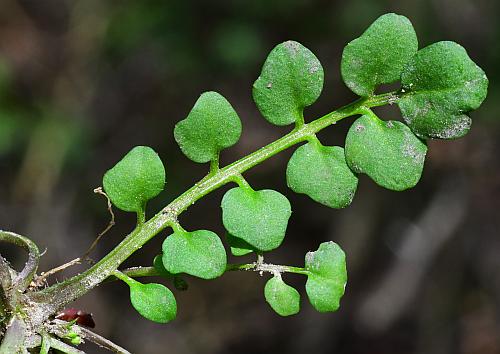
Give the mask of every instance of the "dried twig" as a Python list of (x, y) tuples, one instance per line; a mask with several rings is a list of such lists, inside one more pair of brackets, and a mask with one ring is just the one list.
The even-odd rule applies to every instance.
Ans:
[(96, 238), (84, 254), (80, 257), (74, 259), (66, 263), (52, 269), (46, 272), (42, 272), (40, 276), (38, 276), (34, 282), (33, 287), (41, 287), (42, 285), (49, 276), (61, 271), (74, 265), (79, 264), (85, 260), (89, 260), (89, 256), (93, 251), (99, 242), (102, 237), (115, 225), (115, 216), (112, 209), (112, 204), (109, 198), (106, 193), (102, 189), (102, 187), (98, 187), (93, 190), (94, 193), (102, 195), (107, 199), (107, 208), (111, 216), (111, 219), (105, 229), (101, 232), (100, 232)]
[(83, 260), (87, 259), (90, 254), (95, 248), (102, 237), (103, 236), (115, 225), (115, 216), (112, 209), (112, 204), (109, 198), (106, 193), (102, 190), (102, 187), (97, 187), (99, 188), (95, 188), (93, 192), (97, 194), (103, 195), (107, 200), (107, 208), (111, 216), (111, 219), (106, 227), (97, 237), (88, 249), (81, 258)]

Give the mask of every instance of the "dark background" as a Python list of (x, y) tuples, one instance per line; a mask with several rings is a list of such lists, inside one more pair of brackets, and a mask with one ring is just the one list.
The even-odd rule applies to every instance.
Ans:
[[(355, 38), (381, 14), (392, 11), (408, 16), (416, 28), (421, 47), (440, 40), (453, 40), (463, 45), (491, 79), (488, 98), (477, 112), (472, 113), (473, 127), (466, 137), (456, 141), (431, 141), (422, 180), (413, 190), (397, 193), (382, 189), (362, 175), (353, 204), (345, 210), (331, 210), (287, 189), (283, 173), (292, 148), (244, 174), (256, 189), (271, 188), (286, 194), (294, 206), (288, 234), (282, 247), (265, 258), (271, 262), (302, 266), (304, 253), (331, 239), (340, 244), (347, 254), (349, 281), (340, 311), (332, 314), (317, 314), (306, 300), (303, 277), (286, 276), (287, 281), (297, 286), (303, 297), (300, 315), (280, 319), (263, 300), (264, 278), (254, 273), (231, 273), (211, 282), (188, 278), (190, 289), (176, 293), (179, 311), (177, 320), (164, 326), (143, 320), (129, 304), (127, 286), (120, 283), (104, 284), (77, 301), (76, 306), (93, 313), (97, 331), (136, 353), (357, 353), (500, 354), (500, 242), (499, 231), (500, 163), (499, 119), (500, 2), (494, 0), (352, 1), (261, 0), (245, 1), (112, 1), (0, 0), (0, 228), (28, 235), (45, 251), (40, 264), (43, 271), (81, 255), (109, 220), (104, 199), (91, 191), (101, 184), (102, 174), (135, 145), (149, 145), (159, 152), (167, 168), (167, 189), (148, 206), (151, 215), (207, 173), (207, 166), (195, 164), (182, 155), (173, 138), (173, 125), (185, 117), (201, 92), (215, 90), (223, 94), (238, 111), (244, 125), (241, 142), (221, 154), (224, 165), (278, 138), (289, 129), (272, 126), (260, 116), (251, 99), (251, 88), (270, 49), (288, 38), (301, 42), (318, 56), (325, 70), (325, 86), (320, 100), (305, 112), (307, 121), (350, 102), (356, 97), (341, 82), (339, 66), (343, 45)], [(206, 228), (223, 235), (219, 203), (226, 186), (203, 199), (181, 216), (181, 223), (188, 229)], [(117, 211), (117, 225), (105, 237), (91, 257), (99, 260), (133, 228), (135, 216)], [(166, 234), (162, 233), (126, 262), (126, 266), (150, 265)], [(324, 143), (342, 145), (352, 118), (325, 130), (319, 137)], [(22, 267), (24, 254), (1, 244), (15, 266)], [(400, 119), (398, 109), (394, 107), (378, 110), (385, 119)], [(54, 282), (84, 269), (82, 265), (50, 279)], [(88, 353), (102, 353), (94, 346), (88, 346)]]

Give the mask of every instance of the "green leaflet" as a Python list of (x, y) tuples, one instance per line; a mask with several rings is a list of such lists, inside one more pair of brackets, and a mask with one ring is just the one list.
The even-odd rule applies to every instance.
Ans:
[(130, 152), (111, 169), (106, 172), (103, 178), (103, 186), (106, 193), (115, 206), (125, 211), (136, 212), (143, 212), (147, 201), (158, 195), (164, 189), (165, 183), (165, 169), (161, 160), (156, 152), (149, 147), (143, 146), (138, 146), (133, 148)]
[(299, 121), (303, 121), (303, 109), (316, 101), (322, 91), (324, 76), (321, 64), (314, 54), (298, 42), (288, 41), (278, 45), (271, 51), (264, 64), (261, 74), (253, 86), (253, 98), (262, 115), (271, 123), (277, 125), (287, 125)]
[(290, 316), (298, 313), (300, 309), (300, 295), (297, 290), (285, 283), (282, 279), (280, 275), (275, 275), (267, 281), (264, 290), (265, 299), (275, 312), (281, 316)]
[(243, 256), (251, 253), (255, 251), (255, 248), (243, 240), (228, 233), (226, 233), (226, 238), (230, 247), (231, 253), (235, 256)]
[(346, 160), (350, 168), (357, 173), (365, 173), (382, 187), (397, 191), (401, 191), (415, 186), (421, 177), (427, 148), (425, 144), (417, 138), (405, 124), (397, 121), (382, 121), (374, 113), (358, 118), (350, 128), (346, 138), (345, 149)]
[(469, 57), (464, 48), (454, 42), (444, 41), (435, 43), (418, 51), (403, 71), (401, 78), (403, 90), (406, 92), (398, 102), (399, 107), (406, 122), (417, 135), (423, 138), (432, 138), (449, 139), (458, 138), (466, 134), (470, 128), (471, 121), (467, 113), (479, 107), (487, 95), (488, 80), (484, 72)]
[(278, 247), (284, 239), (289, 217), (291, 216), (291, 206), (287, 198), (279, 192), (272, 190), (268, 190), (254, 191), (249, 188), (236, 187), (226, 192), (221, 202), (223, 223), (230, 234), (245, 241), (260, 251), (269, 251)]
[(287, 181), (288, 186), (296, 193), (302, 193), (307, 195), (314, 200), (324, 205), (334, 208), (342, 208), (347, 206), (352, 202), (357, 186), (358, 179), (352, 172), (347, 165), (344, 154), (344, 149), (340, 147), (329, 147), (321, 145), (319, 142), (309, 142), (296, 150), (288, 162), (286, 173)]
[(133, 307), (144, 317), (152, 321), (160, 323), (166, 323), (172, 320), (176, 317), (177, 310), (177, 306), (175, 298), (171, 291), (163, 285), (154, 283), (146, 284), (145, 285), (130, 278), (127, 282), (130, 288), (130, 297)]
[(165, 239), (162, 246), (163, 254), (162, 258), (165, 269), (172, 274), (185, 273), (204, 279), (212, 279), (218, 277), (224, 273), (226, 268), (227, 260), (225, 249), (219, 237), (213, 232), (206, 230), (198, 230), (193, 232), (177, 231)]
[(418, 50), (417, 36), (411, 23), (406, 17), (392, 13), (381, 16), (358, 38), (348, 43), (343, 52), (341, 63), (341, 74), (346, 85), (354, 92), (360, 96), (369, 96), (373, 94), (377, 85), (398, 82), (404, 66)]
[(338, 310), (340, 300), (344, 293), (347, 280), (347, 276), (345, 255), (341, 248), (335, 243), (330, 241), (322, 243), (316, 252), (307, 252), (305, 259), (305, 268), (310, 272), (306, 284), (306, 292), (313, 307), (320, 312), (332, 312)]
[(201, 95), (188, 115), (187, 118), (177, 123), (174, 130), (174, 136), (182, 151), (187, 157), (195, 162), (202, 163), (217, 159), (220, 151), (235, 144), (240, 138), (242, 128), (240, 119), (231, 105), (223, 96), (216, 92), (206, 92)]

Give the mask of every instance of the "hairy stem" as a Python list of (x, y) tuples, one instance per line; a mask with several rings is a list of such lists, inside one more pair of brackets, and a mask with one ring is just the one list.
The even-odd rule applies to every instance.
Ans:
[(1, 319), (5, 318), (7, 310), (12, 310), (12, 308), (9, 297), (10, 291), (12, 285), (11, 274), (10, 268), (6, 260), (0, 255), (0, 325), (3, 321)]
[[(39, 261), (40, 255), (38, 248), (34, 242), (23, 236), (11, 232), (1, 231), (0, 229), (0, 242), (5, 242), (10, 243), (25, 249), (28, 253), (28, 258), (23, 269), (12, 281), (12, 285), (13, 291), (22, 292), (28, 287), (36, 273)], [(5, 267), (2, 262), (0, 266)], [(5, 272), (2, 269), (2, 274)]]
[(113, 274), (120, 264), (152, 238), (167, 227), (175, 223), (178, 216), (190, 206), (209, 193), (230, 182), (237, 176), (284, 150), (294, 145), (308, 140), (318, 132), (327, 127), (345, 118), (363, 113), (367, 108), (395, 103), (399, 97), (396, 93), (389, 93), (361, 99), (330, 113), (307, 124), (299, 125), (288, 134), (233, 163), (210, 173), (192, 187), (169, 204), (149, 220), (137, 226), (126, 238), (101, 260), (85, 272), (41, 291), (28, 294), (29, 300), (35, 302), (43, 303), (44, 306), (36, 306), (34, 311), (44, 311), (38, 314), (34, 318), (45, 320), (51, 314), (63, 306), (81, 296)]
[(226, 271), (247, 271), (264, 272), (268, 272), (273, 274), (282, 273), (293, 273), (307, 275), (311, 273), (303, 268), (290, 266), (270, 264), (257, 262), (252, 263), (244, 264), (228, 264), (226, 270)]
[(212, 175), (216, 174), (219, 169), (219, 152), (215, 157), (215, 158), (210, 161), (210, 173), (208, 174)]
[[(147, 277), (152, 276), (161, 276), (162, 274), (156, 270), (156, 268), (152, 266), (148, 266), (150, 267), (136, 267), (128, 268), (124, 270), (121, 271), (121, 273), (131, 278)], [(117, 280), (120, 278), (116, 277), (113, 273), (113, 275), (109, 277), (106, 281), (112, 281)]]
[(24, 347), (25, 341), (27, 334), (27, 330), (24, 321), (16, 316), (12, 316), (11, 320), (7, 326), (7, 330), (3, 339), (0, 346), (0, 354), (6, 354), (21, 353)]
[[(226, 268), (226, 272), (231, 271), (249, 271), (264, 272), (277, 273), (275, 272), (283, 273), (310, 274), (305, 268), (281, 265), (269, 264), (261, 262), (252, 262), (254, 263), (231, 264), (227, 264)], [(152, 266), (147, 266), (143, 267), (134, 267), (121, 270), (120, 273), (130, 278), (134, 278), (157, 276), (162, 276), (162, 274), (156, 270), (156, 268)], [(121, 278), (114, 273), (105, 280), (109, 282), (117, 280)]]

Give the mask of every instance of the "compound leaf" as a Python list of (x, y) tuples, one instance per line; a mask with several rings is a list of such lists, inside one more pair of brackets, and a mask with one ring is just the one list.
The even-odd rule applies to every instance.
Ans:
[(291, 206), (287, 198), (279, 192), (272, 190), (266, 190), (254, 191), (248, 188), (236, 187), (226, 192), (221, 202), (223, 223), (228, 232), (234, 236), (243, 240), (258, 250), (263, 251), (269, 251), (278, 247), (284, 239), (289, 217), (291, 216)]
[(286, 172), (287, 184), (295, 193), (302, 193), (307, 195), (314, 200), (324, 205), (334, 208), (342, 208), (347, 206), (352, 202), (357, 186), (358, 179), (353, 173), (347, 165), (344, 154), (344, 149), (336, 146), (334, 147), (323, 146), (318, 142), (310, 142), (298, 148), (294, 153), (288, 163)]
[(224, 273), (226, 268), (227, 260), (225, 249), (219, 237), (213, 232), (206, 230), (199, 230), (191, 232), (181, 231), (176, 231), (165, 239), (162, 246), (163, 254), (162, 261), (166, 270), (172, 274), (185, 273), (204, 279), (212, 279), (218, 277)]
[(143, 284), (132, 279), (127, 281), (130, 288), (130, 297), (133, 307), (144, 317), (152, 321), (160, 323), (166, 323), (172, 320), (176, 317), (177, 310), (177, 306), (175, 298), (173, 294), (169, 289), (162, 285), (153, 283)]
[(182, 151), (187, 157), (195, 162), (200, 163), (208, 162), (217, 158), (220, 151), (235, 144), (240, 138), (242, 128), (240, 119), (231, 105), (223, 96), (216, 92), (206, 92), (201, 95), (188, 115), (187, 118), (177, 123), (174, 130), (174, 138), (179, 145)]
[(350, 168), (357, 173), (365, 173), (379, 185), (392, 190), (401, 191), (415, 186), (422, 174), (427, 147), (421, 140), (417, 138), (405, 124), (397, 121), (383, 121), (373, 114), (362, 116), (356, 120), (349, 130), (346, 138), (345, 151), (346, 160)]
[(161, 160), (156, 152), (149, 147), (143, 146), (136, 146), (112, 168), (106, 172), (103, 178), (103, 187), (108, 196), (115, 206), (125, 211), (136, 212), (142, 212), (147, 201), (158, 195), (164, 189), (165, 183), (165, 169)]
[(347, 276), (345, 255), (341, 248), (335, 243), (330, 241), (321, 244), (316, 252), (307, 252), (305, 259), (305, 268), (310, 272), (306, 284), (306, 292), (313, 307), (320, 312), (331, 312), (336, 311), (339, 307), (340, 300), (344, 293), (347, 280)]
[(352, 91), (361, 96), (371, 96), (378, 85), (396, 82), (399, 78), (404, 66), (418, 50), (417, 36), (411, 23), (406, 17), (392, 13), (381, 16), (358, 38), (348, 43), (343, 52), (341, 63), (341, 72), (344, 82)]
[(277, 125), (286, 125), (303, 120), (303, 109), (316, 101), (322, 91), (324, 76), (321, 64), (315, 55), (308, 49), (296, 41), (288, 41), (278, 45), (271, 51), (264, 64), (261, 74), (253, 86), (253, 98), (262, 115), (271, 123)]
[(470, 59), (465, 49), (456, 43), (447, 41), (435, 43), (418, 51), (403, 71), (401, 78), (402, 88), (406, 92), (398, 102), (403, 117), (414, 133), (423, 138), (433, 138), (448, 139), (459, 138), (467, 133), (471, 125), (471, 120), (467, 113), (479, 107), (487, 95), (488, 80), (483, 70)]
[(300, 309), (300, 295), (297, 290), (285, 283), (280, 276), (274, 276), (266, 282), (264, 290), (265, 299), (275, 312), (281, 316), (290, 316), (298, 313)]

